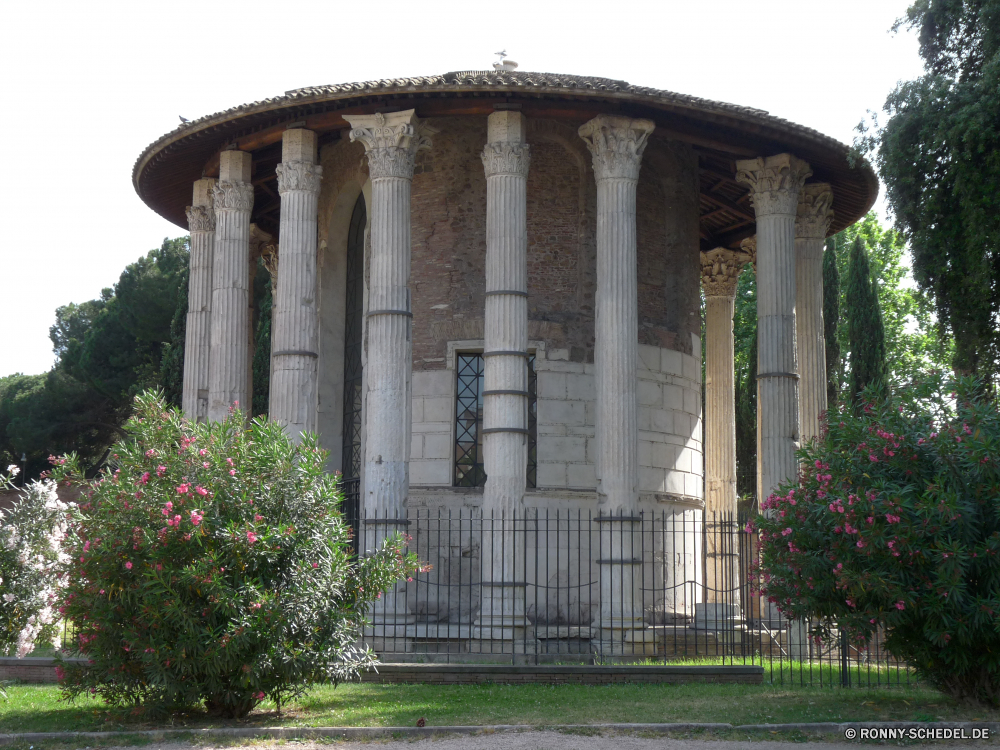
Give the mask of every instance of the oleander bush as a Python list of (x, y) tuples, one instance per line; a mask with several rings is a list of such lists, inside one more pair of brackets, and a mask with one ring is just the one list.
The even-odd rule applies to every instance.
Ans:
[(804, 467), (797, 485), (786, 487), (762, 503), (762, 514), (754, 521), (760, 532), (762, 591), (789, 618), (811, 618), (816, 639), (830, 639), (833, 628), (844, 628), (860, 646), (883, 627), (888, 651), (911, 665), (927, 681), (952, 696), (994, 706), (1000, 704), (1000, 413), (995, 402), (984, 396), (982, 386), (969, 380), (948, 381), (937, 375), (896, 393), (889, 400), (867, 401), (862, 409), (830, 415), (826, 437), (799, 452)]
[[(55, 483), (49, 480), (31, 482), (19, 490), (17, 499), (11, 508), (0, 511), (0, 655), (27, 656), (35, 647), (52, 643), (58, 638), (56, 604), (60, 582), (60, 568), (67, 558), (61, 549), (67, 527), (73, 520), (73, 509), (58, 498)], [(17, 467), (11, 465), (6, 475), (0, 475), (0, 489), (13, 488), (11, 477), (17, 473)]]
[(58, 671), (65, 697), (94, 692), (112, 705), (135, 705), (162, 712), (199, 706), (227, 717), (242, 717), (268, 696), (280, 704), (304, 692), (311, 683), (346, 680), (371, 665), (374, 655), (358, 646), (367, 609), (380, 592), (415, 570), (415, 558), (403, 552), (403, 538), (396, 536), (360, 559), (352, 556), (350, 530), (341, 517), (337, 479), (324, 471), (326, 454), (310, 434), (296, 446), (276, 423), (256, 419), (248, 425), (238, 410), (221, 424), (193, 424), (165, 405), (159, 395), (147, 393), (136, 398), (134, 416), (125, 427), (131, 436), (113, 447), (113, 466), (94, 482), (83, 482), (74, 459), (53, 467), (54, 478), (82, 484), (81, 519), (67, 545), (70, 561), (60, 612), (75, 623), (74, 647), (89, 660), (84, 664), (63, 660)]

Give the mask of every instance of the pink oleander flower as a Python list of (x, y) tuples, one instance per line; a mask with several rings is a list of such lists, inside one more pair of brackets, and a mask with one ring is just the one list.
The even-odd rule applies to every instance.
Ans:
[(167, 467), (163, 465), (159, 465), (156, 470), (156, 473), (158, 477), (162, 477), (166, 471)]
[(181, 483), (176, 489), (177, 494), (187, 494), (190, 488), (190, 483)]
[(147, 458), (151, 458), (156, 456), (156, 450), (151, 448), (144, 453)]
[(314, 569), (318, 568), (318, 563), (314, 562), (313, 561), (312, 566)]
[(206, 461), (202, 463), (203, 468), (210, 468), (210, 463), (207, 461)]
[(125, 564), (126, 569), (131, 570), (133, 566), (132, 562), (131, 561), (127, 561)]
[(151, 476), (150, 472), (146, 471), (141, 476), (138, 481), (141, 484), (147, 484)]
[(173, 504), (171, 501), (167, 501), (164, 507), (161, 511), (161, 514), (168, 517), (170, 512), (173, 508)]
[(901, 600), (900, 599), (895, 605), (897, 609), (901, 611), (905, 609), (905, 603)]
[(263, 521), (263, 516), (259, 514), (255, 514), (254, 518), (255, 522), (260, 522), (262, 519)]
[(207, 449), (202, 449), (198, 450), (198, 455), (200, 456), (204, 456), (208, 453)]
[(257, 693), (257, 696), (256, 696), (258, 700), (263, 700), (266, 694), (262, 691)]
[(781, 533), (782, 536), (787, 536), (791, 534), (792, 530), (789, 526), (789, 528), (784, 529)]
[(247, 531), (246, 536), (248, 541), (251, 545), (255, 543), (258, 538), (256, 534), (252, 531)]
[(196, 488), (195, 486), (195, 492), (201, 496), (205, 496), (209, 494), (207, 490), (201, 486), (197, 486)]
[(230, 469), (229, 472), (230, 476), (235, 476), (236, 474), (236, 470), (234, 469)]
[(190, 520), (193, 526), (198, 526), (201, 522), (204, 514), (200, 514), (193, 510), (190, 515)]

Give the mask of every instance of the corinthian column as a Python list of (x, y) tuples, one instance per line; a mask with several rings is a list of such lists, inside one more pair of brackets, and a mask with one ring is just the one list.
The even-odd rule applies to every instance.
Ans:
[(759, 454), (758, 494), (762, 500), (777, 490), (781, 483), (793, 480), (797, 475), (796, 451), (799, 443), (798, 414), (798, 379), (795, 334), (796, 275), (795, 264), (795, 221), (799, 192), (811, 171), (805, 162), (789, 154), (737, 162), (737, 181), (750, 185), (750, 193), (756, 216), (756, 245), (758, 328), (758, 382)]
[(645, 644), (641, 606), (642, 566), (633, 562), (641, 558), (638, 515), (637, 349), (638, 345), (636, 207), (636, 192), (642, 154), (654, 125), (651, 121), (618, 116), (600, 115), (581, 126), (578, 132), (590, 151), (597, 185), (597, 275), (595, 340), (597, 476), (602, 540), (600, 622), (602, 649), (609, 652), (641, 653)]
[(823, 261), (824, 241), (833, 217), (832, 205), (833, 197), (829, 184), (806, 184), (799, 195), (796, 224), (796, 333), (800, 377), (799, 388), (800, 439), (804, 443), (818, 437), (820, 428), (820, 417), (827, 409), (825, 342), (823, 315)]
[(412, 317), (408, 285), (410, 274), (410, 198), (415, 154), (418, 149), (429, 146), (430, 129), (420, 123), (413, 110), (385, 114), (345, 116), (352, 127), (349, 139), (361, 141), (366, 149), (372, 186), (371, 201), (371, 259), (367, 321), (366, 457), (364, 471), (364, 512), (372, 529), (380, 529), (367, 541), (374, 545), (384, 538), (387, 525), (371, 523), (377, 520), (402, 518), (408, 490), (408, 459), (410, 439), (411, 403), (409, 389), (411, 366), (410, 326)]
[(322, 167), (316, 164), (317, 138), (314, 132), (303, 129), (286, 130), (282, 139), (282, 163), (276, 167), (281, 205), (280, 224), (281, 254), (272, 322), (272, 371), (269, 402), (269, 416), (282, 424), (293, 439), (299, 442), (303, 431), (315, 432), (317, 425), (317, 351), (318, 329), (317, 306), (317, 213)]
[(705, 381), (706, 393), (705, 447), (706, 453), (706, 524), (711, 525), (706, 540), (706, 581), (709, 602), (738, 603), (739, 576), (736, 537), (728, 532), (735, 527), (737, 509), (736, 478), (734, 347), (733, 317), (737, 280), (744, 266), (752, 260), (748, 253), (721, 248), (701, 253), (701, 275), (706, 305)]
[(484, 534), (482, 559), (488, 561), (490, 582), (497, 584), (485, 591), (474, 637), (515, 639), (515, 649), (523, 643), (523, 629), (526, 625), (523, 585), (514, 586), (518, 542), (513, 527), (520, 512), (526, 483), (527, 445), (527, 267), (526, 182), (530, 161), (530, 148), (525, 142), (525, 117), (516, 111), (498, 111), (488, 117), (488, 141), (482, 155), (487, 181), (484, 419), (484, 466), (487, 477), (483, 499)]
[(213, 202), (214, 179), (202, 179), (194, 182), (193, 205), (186, 210), (191, 238), (190, 243), (188, 309), (186, 323), (182, 401), (182, 409), (189, 420), (203, 422), (208, 418), (210, 344), (211, 328), (213, 251), (215, 236), (216, 220)]
[(237, 404), (249, 413), (249, 339), (250, 335), (249, 296), (249, 258), (250, 216), (254, 197), (251, 176), (251, 153), (234, 150), (221, 152), (220, 161), (220, 178), (214, 189), (216, 224), (212, 281), (212, 311), (208, 417), (210, 421), (223, 421), (232, 405)]

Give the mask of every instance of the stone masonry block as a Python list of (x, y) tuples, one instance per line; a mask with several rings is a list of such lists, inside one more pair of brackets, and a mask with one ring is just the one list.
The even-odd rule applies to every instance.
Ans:
[(414, 396), (451, 396), (453, 391), (454, 373), (449, 370), (412, 372), (412, 392)]
[(549, 437), (543, 441), (539, 440), (538, 451), (539, 462), (581, 463), (586, 461), (586, 439), (578, 437)]
[(562, 463), (545, 463), (539, 462), (537, 469), (537, 483), (538, 487), (566, 487), (566, 464)]
[(414, 425), (424, 422), (423, 402), (423, 398), (417, 397), (411, 398), (411, 420)]
[(639, 405), (646, 406), (659, 406), (662, 401), (662, 393), (660, 384), (643, 380), (639, 380), (637, 384), (637, 400)]
[(685, 493), (685, 486), (684, 481), (685, 473), (677, 471), (667, 471), (663, 491), (668, 493), (681, 495)]
[(652, 454), (654, 444), (649, 442), (650, 441), (640, 439), (638, 442), (638, 462), (640, 466), (652, 466)]
[(539, 399), (537, 403), (538, 415), (538, 421), (547, 424), (578, 425), (585, 425), (586, 414), (585, 401), (570, 401), (550, 399)]
[(546, 359), (550, 361), (568, 361), (570, 353), (569, 349), (561, 348), (555, 348), (547, 350)]
[(683, 377), (697, 383), (701, 383), (701, 360), (687, 355), (682, 355), (683, 361)]
[(684, 474), (685, 494), (699, 498), (703, 496), (703, 482), (701, 477), (693, 474)]
[(452, 481), (452, 464), (450, 460), (410, 460), (409, 467), (410, 483), (416, 485), (450, 485)]
[(684, 406), (683, 388), (675, 385), (665, 384), (662, 386), (663, 400), (663, 408), (677, 412), (682, 411)]
[(638, 364), (639, 368), (655, 372), (661, 372), (661, 355), (659, 347), (640, 344), (638, 346)]
[(664, 481), (666, 472), (662, 469), (643, 466), (639, 466), (639, 474), (640, 472), (639, 480), (640, 490), (645, 491), (656, 492), (663, 491)]
[(450, 460), (453, 448), (450, 434), (442, 434), (428, 434), (424, 436), (424, 457), (432, 459), (443, 459)]
[(428, 397), (424, 399), (424, 422), (445, 422), (450, 423), (454, 417), (454, 413), (455, 407), (452, 399), (448, 397)]
[(650, 409), (651, 421), (650, 429), (654, 431), (672, 433), (674, 424), (673, 411), (661, 409)]
[(294, 128), (285, 131), (282, 136), (282, 162), (301, 161), (315, 163), (317, 154), (317, 134), (313, 131), (302, 128)]
[(410, 461), (423, 458), (423, 435), (416, 433), (411, 435)]
[(700, 360), (702, 355), (702, 344), (700, 336), (694, 333), (691, 333), (692, 350), (692, 354), (695, 358)]
[(684, 394), (684, 411), (688, 413), (696, 416), (700, 414), (701, 406), (701, 400), (696, 392), (689, 389), (685, 389)]
[(546, 371), (538, 373), (537, 380), (537, 395), (540, 402), (543, 399), (565, 399), (567, 378), (566, 374)]
[(641, 406), (637, 410), (637, 418), (638, 430), (642, 431), (645, 430), (651, 430), (652, 420), (651, 410), (649, 407)]
[(596, 479), (595, 466), (591, 464), (569, 464), (567, 467), (567, 486), (580, 489), (590, 489), (596, 487), (597, 481)]
[(652, 444), (651, 458), (650, 465), (653, 467), (665, 469), (675, 469), (678, 459), (676, 446), (663, 443)]
[(225, 181), (247, 182), (251, 181), (251, 167), (252, 157), (250, 153), (237, 150), (228, 150), (220, 153), (219, 179)]
[(566, 380), (567, 398), (572, 400), (591, 401), (596, 400), (596, 390), (594, 377), (580, 374), (566, 374)]
[(679, 376), (683, 375), (683, 353), (669, 349), (661, 349), (661, 372)]

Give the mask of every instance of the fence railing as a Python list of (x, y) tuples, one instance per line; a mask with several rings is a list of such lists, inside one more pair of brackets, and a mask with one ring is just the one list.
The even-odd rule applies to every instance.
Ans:
[(838, 636), (830, 643), (817, 644), (810, 639), (806, 623), (788, 621), (756, 592), (751, 564), (758, 554), (756, 536), (747, 533), (737, 517), (687, 509), (649, 513), (602, 515), (580, 510), (538, 508), (507, 516), (467, 509), (412, 509), (404, 516), (360, 518), (356, 527), (359, 547), (371, 549), (392, 532), (407, 534), (409, 549), (431, 568), (388, 592), (375, 604), (364, 639), (387, 662), (589, 663), (594, 664), (691, 662), (762, 665), (774, 683), (871, 686), (909, 683), (910, 671), (886, 653), (880, 637), (859, 648)]

